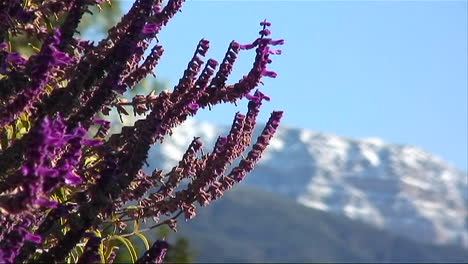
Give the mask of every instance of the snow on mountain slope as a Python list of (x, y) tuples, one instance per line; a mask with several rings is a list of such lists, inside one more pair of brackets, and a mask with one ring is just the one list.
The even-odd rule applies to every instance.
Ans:
[[(467, 214), (468, 193), (467, 174), (453, 168), (440, 158), (417, 147), (406, 145), (389, 144), (377, 139), (350, 139), (329, 134), (282, 126), (254, 172), (246, 178), (246, 184), (294, 198), (300, 203), (307, 206), (348, 216), (403, 235), (422, 242), (468, 246)], [(218, 135), (225, 135), (229, 127), (217, 127), (207, 123), (189, 120), (175, 130), (173, 136), (166, 138), (165, 143), (152, 149), (149, 160), (151, 167), (157, 166), (167, 169), (176, 165), (194, 136), (199, 136), (206, 142), (205, 151), (211, 151), (212, 146)]]

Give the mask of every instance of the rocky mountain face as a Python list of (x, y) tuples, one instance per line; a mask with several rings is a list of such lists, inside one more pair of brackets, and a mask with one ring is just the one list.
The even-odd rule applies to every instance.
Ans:
[[(339, 214), (368, 223), (385, 230), (400, 234), (420, 242), (436, 244), (454, 244), (468, 247), (467, 215), (468, 193), (467, 174), (456, 169), (440, 158), (415, 146), (390, 144), (377, 139), (352, 139), (324, 133), (282, 126), (253, 173), (246, 177), (245, 184), (286, 196), (308, 207)], [(175, 130), (172, 137), (168, 137), (162, 145), (158, 145), (152, 149), (148, 161), (151, 169), (158, 167), (168, 169), (177, 164), (193, 137), (198, 135), (206, 143), (205, 151), (210, 151), (217, 136), (226, 134), (229, 128), (191, 120), (189, 120)]]
[(445, 245), (431, 245), (417, 242), (396, 234), (344, 216), (303, 206), (295, 201), (280, 195), (260, 190), (256, 187), (245, 186), (236, 186), (221, 199), (213, 202), (209, 206), (197, 209), (197, 217), (188, 222), (180, 221), (177, 233), (170, 237), (169, 243), (174, 243), (177, 237), (188, 238), (191, 247), (196, 254), (196, 262), (203, 263), (367, 263), (468, 263), (468, 252), (465, 248)]

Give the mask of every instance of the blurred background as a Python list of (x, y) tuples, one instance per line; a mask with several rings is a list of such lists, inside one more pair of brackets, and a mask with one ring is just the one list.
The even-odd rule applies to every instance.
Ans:
[[(468, 175), (468, 92), (467, 1), (255, 1), (191, 0), (158, 36), (166, 52), (155, 71), (156, 77), (147, 79), (131, 94), (147, 94), (153, 90), (172, 89), (182, 74), (199, 40), (205, 38), (211, 41), (208, 57), (221, 61), (232, 39), (244, 44), (254, 41), (260, 29), (259, 22), (266, 19), (272, 23), (271, 30), (273, 39), (285, 39), (282, 55), (274, 57), (270, 69), (278, 73), (277, 79), (267, 79), (260, 89), (273, 99), (262, 107), (259, 126), (266, 121), (273, 110), (285, 110), (285, 115), (280, 131), (255, 171), (240, 185), (222, 199), (205, 208), (199, 208), (195, 220), (179, 225), (179, 232), (161, 231), (178, 246), (179, 262), (468, 262)], [(158, 168), (168, 169), (177, 164), (193, 136), (201, 136), (209, 150), (217, 136), (226, 134), (235, 112), (247, 110), (245, 101), (236, 105), (215, 106), (212, 111), (204, 110), (177, 129), (174, 135), (152, 149), (147, 170)], [(130, 8), (133, 1), (114, 1), (112, 8), (106, 6), (98, 17), (85, 20), (81, 28), (86, 39), (98, 40), (105, 35), (105, 30)], [(253, 62), (254, 52), (243, 52), (229, 81), (234, 82), (247, 73)], [(124, 118), (123, 125), (129, 125), (142, 116)], [(116, 123), (120, 123), (117, 113), (110, 115)]]

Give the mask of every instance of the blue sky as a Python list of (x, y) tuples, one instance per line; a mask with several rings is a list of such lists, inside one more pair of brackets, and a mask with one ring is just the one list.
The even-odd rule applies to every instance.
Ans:
[[(161, 43), (165, 48), (165, 54), (156, 70), (157, 76), (172, 86), (178, 81), (199, 40), (205, 38), (211, 41), (210, 57), (221, 61), (231, 39), (245, 44), (255, 39), (260, 28), (258, 23), (265, 18), (272, 22), (272, 38), (285, 38), (286, 44), (282, 47), (283, 55), (274, 57), (274, 63), (269, 67), (278, 73), (277, 79), (267, 79), (261, 89), (273, 99), (263, 107), (261, 120), (266, 121), (271, 111), (277, 109), (285, 110), (284, 124), (291, 126), (317, 130), (354, 138), (379, 137), (389, 142), (415, 145), (439, 155), (457, 167), (466, 170), (468, 157), (468, 132), (467, 1), (209, 1), (191, 0), (186, 3), (182, 13), (178, 14), (160, 34)], [(245, 111), (245, 102), (236, 106), (216, 106), (213, 111), (202, 111), (197, 118), (219, 124), (230, 124), (236, 111)], [(231, 81), (237, 81), (251, 66), (254, 53), (243, 53), (236, 65)], [(133, 1), (123, 1), (125, 7)]]

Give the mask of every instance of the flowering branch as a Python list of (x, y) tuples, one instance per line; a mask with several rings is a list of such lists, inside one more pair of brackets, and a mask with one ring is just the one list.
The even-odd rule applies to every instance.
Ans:
[[(271, 99), (257, 89), (264, 77), (276, 77), (276, 73), (266, 67), (272, 62), (271, 56), (281, 52), (270, 47), (283, 44), (283, 40), (271, 40), (268, 20), (261, 22), (260, 36), (250, 44), (243, 45), (232, 41), (221, 63), (207, 56), (210, 43), (205, 39), (200, 40), (181, 78), (173, 90), (134, 96), (131, 100), (123, 100), (120, 95), (133, 88), (153, 72), (164, 50), (160, 44), (149, 47), (162, 29), (182, 8), (184, 0), (170, 0), (163, 6), (162, 0), (137, 0), (120, 22), (109, 30), (106, 38), (96, 44), (77, 38), (75, 34), (82, 17), (92, 6), (103, 2), (98, 0), (73, 0), (66, 4), (62, 1), (0, 1), (0, 121), (0, 263), (32, 262), (51, 263), (70, 261), (81, 263), (113, 262), (116, 252), (105, 242), (118, 237), (122, 239), (165, 225), (176, 230), (178, 216), (183, 214), (186, 220), (196, 217), (196, 203), (205, 206), (220, 197), (253, 170), (277, 129), (283, 112), (273, 112), (263, 131), (247, 154), (262, 103)], [(201, 109), (222, 103), (234, 103), (245, 98), (250, 101), (246, 114), (236, 113), (229, 134), (219, 137), (211, 153), (203, 153), (203, 143), (197, 136), (193, 139), (179, 163), (167, 173), (156, 169), (150, 175), (141, 169), (147, 160), (150, 148), (172, 134), (172, 130)], [(146, 115), (131, 126), (124, 126), (120, 133), (109, 135), (111, 122), (97, 117), (99, 113), (108, 114), (113, 107), (126, 116), (128, 106), (133, 107), (133, 114)], [(255, 48), (256, 55), (251, 69), (241, 80), (232, 84), (226, 84), (239, 52)], [(43, 43), (35, 54), (28, 57), (16, 51), (9, 41), (22, 31), (33, 35)], [(166, 241), (157, 241), (143, 254), (134, 258), (135, 263), (161, 263), (169, 246)], [(102, 224), (113, 224), (123, 231), (128, 221), (145, 221), (150, 218), (157, 222), (147, 228), (124, 233), (109, 230)], [(54, 30), (48, 30), (48, 19), (52, 15), (60, 21)], [(237, 160), (239, 164), (228, 173), (228, 167)], [(93, 126), (97, 128), (93, 137), (89, 134)], [(103, 256), (103, 250), (110, 253)]]

